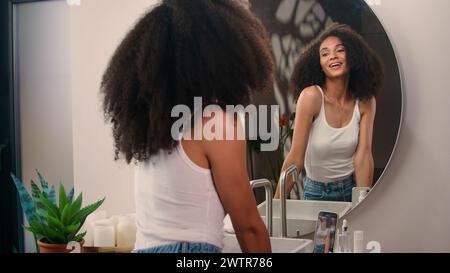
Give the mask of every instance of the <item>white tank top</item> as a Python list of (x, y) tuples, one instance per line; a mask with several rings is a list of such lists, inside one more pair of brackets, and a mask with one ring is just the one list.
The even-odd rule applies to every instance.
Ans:
[(172, 243), (178, 241), (208, 243), (223, 249), (223, 221), (225, 213), (215, 188), (210, 170), (202, 168), (190, 160), (179, 141), (177, 146), (170, 154), (166, 151), (161, 151), (145, 162), (140, 162), (136, 169), (135, 180), (135, 193), (137, 229), (135, 249), (148, 248)]
[(325, 240), (328, 235), (329, 231), (329, 229), (327, 228), (324, 230), (322, 230), (320, 226), (319, 226), (316, 232), (316, 238), (315, 236), (316, 241), (316, 245), (323, 245), (325, 244)]
[(334, 182), (347, 178), (354, 172), (354, 168), (353, 157), (358, 143), (359, 133), (360, 114), (359, 107), (359, 100), (357, 99), (355, 105), (351, 121), (345, 126), (341, 128), (335, 128), (330, 126), (326, 120), (324, 94), (320, 86), (316, 86), (322, 95), (322, 101), (320, 113), (312, 124), (305, 156), (304, 165), (307, 176), (313, 180), (327, 183)]

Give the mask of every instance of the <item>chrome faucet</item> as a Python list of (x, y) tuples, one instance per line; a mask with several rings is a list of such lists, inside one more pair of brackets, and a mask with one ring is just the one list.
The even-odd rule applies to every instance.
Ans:
[(287, 237), (287, 229), (286, 196), (286, 182), (289, 175), (292, 174), (293, 176), (293, 180), (297, 185), (298, 189), (302, 188), (301, 187), (301, 183), (298, 179), (298, 171), (296, 166), (294, 165), (290, 165), (286, 170), (281, 173), (281, 177), (280, 186), (281, 192), (280, 196), (281, 208), (281, 225), (282, 237)]
[(250, 181), (250, 184), (252, 188), (264, 187), (265, 188), (266, 200), (266, 219), (267, 229), (270, 237), (271, 236), (273, 235), (272, 225), (273, 223), (272, 211), (273, 205), (272, 206), (273, 197), (273, 193), (272, 184), (269, 180), (265, 179), (257, 179), (259, 180), (254, 180)]

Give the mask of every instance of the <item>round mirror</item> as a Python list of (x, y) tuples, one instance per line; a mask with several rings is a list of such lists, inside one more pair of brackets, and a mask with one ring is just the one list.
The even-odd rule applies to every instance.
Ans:
[[(288, 84), (295, 65), (303, 49), (329, 25), (335, 22), (349, 25), (354, 30), (362, 35), (372, 49), (380, 56), (385, 68), (385, 77), (383, 85), (378, 94), (375, 120), (374, 124), (372, 149), (374, 164), (373, 186), (379, 181), (390, 160), (395, 147), (400, 127), (402, 111), (402, 99), (401, 82), (398, 65), (392, 45), (382, 25), (367, 3), (361, 0), (250, 0), (250, 8), (262, 21), (270, 35), (277, 67), (276, 82), (274, 88), (274, 92), (254, 99), (254, 104), (279, 104), (281, 113), (295, 111), (294, 96), (288, 93)], [(274, 177), (269, 171), (274, 166), (280, 167), (275, 153), (258, 153), (252, 152), (251, 172), (252, 178), (265, 177)], [(257, 193), (258, 198), (265, 199)], [(285, 148), (285, 152), (290, 148)]]

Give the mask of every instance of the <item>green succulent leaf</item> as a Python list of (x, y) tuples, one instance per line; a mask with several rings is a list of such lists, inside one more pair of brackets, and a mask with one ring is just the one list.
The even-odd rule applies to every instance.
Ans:
[(72, 234), (76, 233), (79, 229), (80, 227), (80, 223), (77, 223), (72, 225), (64, 227), (64, 232), (67, 234)]
[(28, 230), (30, 229), (34, 230), (32, 232), (36, 235), (38, 236), (35, 236), (39, 238), (41, 237), (45, 237), (45, 234), (44, 227), (47, 223), (47, 220), (43, 221), (35, 217), (30, 221), (30, 227), (23, 227)]
[(53, 217), (58, 219), (61, 217), (60, 213), (58, 209), (54, 204), (49, 201), (45, 195), (41, 193), (40, 198), (40, 199), (46, 207), (48, 211), (49, 215), (53, 216)]
[(101, 206), (105, 199), (104, 197), (103, 199), (96, 202), (86, 207), (75, 213), (74, 214), (72, 217), (70, 222), (76, 223), (79, 222), (81, 223), (81, 227), (83, 225), (87, 216), (89, 215)]
[(52, 186), (49, 193), (48, 198), (50, 202), (56, 206), (57, 202), (56, 204), (56, 194), (54, 185), (52, 185)]
[(34, 200), (38, 200), (40, 195), (41, 191), (34, 181), (32, 179), (30, 183), (31, 184), (32, 194), (33, 201)]
[(41, 229), (40, 231), (38, 227), (29, 226), (31, 227), (24, 227), (24, 229), (31, 232), (35, 234), (40, 234), (42, 233)]
[(55, 223), (56, 219), (50, 219), (53, 217), (49, 216), (49, 218), (48, 222), (49, 222), (53, 223), (51, 225), (46, 222), (42, 222), (38, 221), (35, 217), (30, 223), (30, 227), (26, 228), (28, 230), (36, 235), (38, 235), (38, 239), (45, 238), (45, 240), (52, 244), (61, 243), (66, 243), (66, 238), (64, 234), (63, 230), (59, 230), (54, 227), (58, 225), (59, 224)]
[(35, 216), (39, 217), (41, 221), (46, 221), (47, 219), (47, 215), (48, 215), (46, 207), (42, 202), (40, 199), (40, 196), (41, 192), (39, 188), (36, 183), (32, 180), (31, 179), (30, 185), (31, 183), (32, 193), (32, 198), (35, 204), (36, 208), (36, 210), (34, 216)]
[(22, 181), (15, 176), (13, 173), (10, 174), (17, 189), (19, 194), (19, 196), (21, 203), (22, 208), (25, 214), (28, 221), (29, 223), (31, 220), (36, 210), (36, 207), (31, 196), (25, 188)]
[(72, 210), (72, 214), (78, 212), (80, 210), (82, 203), (82, 193), (80, 193), (80, 194), (76, 199), (73, 204), (72, 207), (71, 212)]
[(48, 226), (51, 227), (57, 231), (62, 231), (64, 230), (64, 226), (59, 219), (56, 218), (50, 215), (48, 215)]
[(67, 197), (63, 184), (60, 184), (59, 191), (59, 208), (61, 209), (65, 208), (65, 207), (67, 203)]
[(34, 217), (37, 218), (38, 221), (43, 222), (47, 222), (48, 213), (46, 209), (44, 208), (37, 208), (35, 213)]
[(80, 242), (87, 233), (88, 232), (85, 232), (81, 233), (72, 238), (72, 240), (70, 241)]
[(44, 237), (51, 243), (62, 244), (67, 243), (67, 237), (66, 239), (62, 231), (58, 231), (49, 226), (44, 226), (43, 228), (45, 233), (43, 234), (45, 235)]
[(43, 192), (45, 192), (47, 196), (50, 194), (50, 190), (48, 186), (48, 184), (45, 180), (44, 178), (36, 168), (36, 171), (38, 175), (42, 189), (43, 189)]
[(73, 201), (74, 192), (74, 188), (72, 188), (67, 197), (68, 202), (72, 203)]
[(61, 214), (61, 221), (63, 225), (65, 225), (69, 224), (69, 220), (71, 215), (71, 209), (72, 207), (70, 203), (67, 203), (64, 207)]

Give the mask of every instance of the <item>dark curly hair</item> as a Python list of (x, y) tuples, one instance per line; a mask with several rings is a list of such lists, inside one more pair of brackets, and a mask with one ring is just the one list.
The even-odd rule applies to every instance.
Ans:
[(180, 104), (187, 105), (193, 111), (194, 97), (202, 97), (204, 106), (214, 103), (222, 106), (227, 105), (248, 104), (252, 93), (272, 89), (274, 74), (274, 62), (269, 40), (263, 24), (236, 0), (165, 0), (143, 16), (126, 36), (114, 54), (103, 76), (101, 87), (105, 120), (112, 123), (115, 146), (115, 160), (120, 154), (124, 155), (126, 162), (147, 160), (161, 149), (171, 151), (178, 142), (171, 137), (171, 125), (177, 120), (171, 117), (171, 111), (174, 106)]
[(324, 86), (326, 76), (322, 70), (319, 51), (321, 45), (326, 38), (333, 36), (339, 38), (345, 46), (347, 54), (347, 60), (350, 66), (349, 89), (350, 94), (355, 98), (363, 100), (368, 100), (376, 95), (382, 84), (384, 77), (383, 65), (378, 55), (372, 50), (363, 37), (349, 27), (348, 25), (333, 23), (327, 28), (314, 40), (307, 46), (301, 55), (295, 67), (289, 83), (289, 91), (296, 95), (296, 100), (304, 88), (314, 85)]

